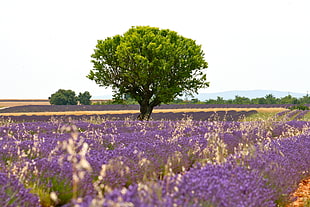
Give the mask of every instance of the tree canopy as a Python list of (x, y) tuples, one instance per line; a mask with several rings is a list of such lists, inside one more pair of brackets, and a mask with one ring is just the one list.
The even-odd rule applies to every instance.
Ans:
[(89, 92), (87, 91), (86, 91), (83, 93), (80, 92), (78, 96), (76, 96), (76, 94), (73, 90), (69, 90), (59, 89), (59, 90), (51, 95), (51, 97), (49, 97), (49, 101), (51, 105), (77, 105), (78, 103), (78, 102), (83, 105), (91, 105), (91, 99), (90, 101), (91, 96)]
[(70, 90), (59, 89), (57, 92), (53, 93), (49, 99), (51, 105), (77, 105), (78, 102), (77, 99), (76, 95), (74, 91)]
[(198, 92), (198, 88), (204, 88), (209, 86), (204, 71), (209, 65), (204, 59), (204, 54), (201, 48), (194, 40), (179, 35), (175, 32), (167, 29), (160, 29), (155, 27), (143, 26), (131, 27), (125, 34), (106, 38), (105, 40), (98, 40), (92, 58), (93, 68), (87, 77), (103, 87), (112, 87), (115, 99), (121, 99), (126, 95), (128, 95), (139, 103), (140, 107), (140, 112), (139, 119), (149, 119), (154, 107), (163, 103), (168, 103), (174, 100), (178, 96), (185, 94), (190, 95)]
[(91, 105), (91, 100), (90, 100), (92, 96), (91, 95), (88, 91), (83, 92), (85, 93), (81, 93), (81, 91), (77, 97), (78, 100), (80, 104), (85, 105)]

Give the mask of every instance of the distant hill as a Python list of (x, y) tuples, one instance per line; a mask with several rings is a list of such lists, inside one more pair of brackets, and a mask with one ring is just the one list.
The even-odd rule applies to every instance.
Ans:
[(246, 97), (251, 99), (256, 98), (264, 97), (269, 94), (271, 94), (277, 98), (286, 97), (284, 96), (290, 95), (294, 97), (298, 98), (302, 97), (306, 95), (306, 93), (298, 93), (281, 91), (269, 90), (235, 90), (233, 91), (229, 91), (213, 93), (201, 93), (195, 96), (195, 98), (197, 98), (202, 101), (210, 99), (217, 99), (217, 97), (221, 97), (226, 100), (230, 99), (234, 99), (236, 95), (243, 97)]

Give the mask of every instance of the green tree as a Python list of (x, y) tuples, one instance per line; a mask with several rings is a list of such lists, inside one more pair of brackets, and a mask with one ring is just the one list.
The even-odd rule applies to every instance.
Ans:
[(213, 99), (208, 99), (203, 102), (206, 104), (217, 104), (217, 101)]
[(276, 97), (275, 97), (271, 94), (267, 94), (265, 97), (265, 103), (268, 104), (276, 104), (278, 101)]
[(306, 95), (301, 98), (300, 99), (300, 103), (305, 104), (310, 104), (310, 97), (308, 94)]
[(250, 99), (246, 97), (243, 97), (236, 95), (234, 101), (233, 99), (233, 103), (238, 104), (249, 104), (250, 103)]
[(266, 104), (266, 99), (262, 97), (258, 98), (251, 99), (251, 104)]
[(146, 26), (138, 26), (130, 29), (122, 35), (118, 35), (98, 41), (92, 57), (93, 68), (87, 77), (103, 87), (112, 87), (115, 100), (120, 99), (127, 94), (138, 102), (140, 106), (140, 114), (137, 118), (141, 120), (149, 119), (154, 107), (163, 103), (168, 103), (172, 101), (177, 97), (184, 94), (191, 95), (197, 92), (199, 88), (204, 88), (210, 86), (206, 80), (206, 76), (203, 71), (208, 67), (208, 63), (204, 59), (204, 54), (200, 45), (197, 45), (194, 40), (186, 38), (177, 34), (176, 32), (166, 29), (162, 29)]
[(51, 95), (51, 97), (49, 97), (49, 101), (51, 105), (77, 105), (77, 99), (76, 95), (74, 91), (70, 90), (59, 89), (59, 90)]
[(77, 100), (81, 103), (79, 104), (86, 105), (91, 105), (91, 100), (90, 100), (92, 96), (91, 95), (88, 91), (86, 91), (83, 93), (80, 92), (77, 98), (79, 99)]
[(225, 104), (225, 101), (223, 97), (221, 97), (217, 96), (217, 100), (216, 98), (217, 104)]
[(281, 98), (280, 101), (281, 104), (299, 104), (299, 100), (297, 98), (290, 96), (292, 95), (288, 95), (286, 96)]

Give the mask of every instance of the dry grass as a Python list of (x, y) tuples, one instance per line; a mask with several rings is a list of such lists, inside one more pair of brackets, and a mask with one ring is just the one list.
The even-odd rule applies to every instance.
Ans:
[[(0, 99), (0, 108), (3, 107), (12, 107), (16, 106), (33, 105), (50, 105), (50, 104), (48, 99)], [(96, 99), (94, 100), (90, 100), (93, 102), (91, 103), (102, 102), (106, 102), (109, 100)]]
[(49, 100), (43, 100), (45, 99), (39, 100), (23, 100), (15, 99), (17, 100), (11, 99), (13, 100), (0, 99), (0, 107), (12, 107), (16, 106), (31, 105), (49, 105), (51, 104), (47, 101)]
[[(44, 115), (48, 116), (57, 115), (91, 115), (112, 114), (122, 114), (139, 113), (139, 110), (112, 110), (108, 111), (77, 111), (55, 112), (32, 112), (10, 113), (1, 113), (0, 115), (7, 116), (11, 116), (30, 115), (28, 116), (35, 115)], [(287, 109), (283, 108), (199, 108), (185, 108), (183, 109), (155, 109), (154, 108), (153, 113), (164, 113), (171, 112), (175, 113), (184, 112), (200, 112), (221, 111), (228, 111), (232, 110), (239, 111), (248, 111), (255, 110), (259, 112), (259, 113), (263, 112), (264, 113), (275, 113), (280, 112)]]

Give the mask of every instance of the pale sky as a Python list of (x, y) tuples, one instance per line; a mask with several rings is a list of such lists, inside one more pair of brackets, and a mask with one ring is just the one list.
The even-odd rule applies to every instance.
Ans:
[(310, 0), (194, 0), (190, 1), (176, 0), (159, 0), (155, 1), (143, 0), (0, 0), (0, 99), (11, 98), (47, 98), (59, 89), (70, 89), (78, 93), (88, 91), (94, 96), (99, 96), (111, 94), (111, 90), (100, 87), (85, 77), (92, 68), (91, 56), (98, 40), (124, 33), (133, 26), (152, 26), (175, 31), (180, 35), (196, 40), (197, 43), (202, 45), (209, 67), (206, 73), (211, 86), (199, 92), (217, 92), (235, 90), (254, 90), (259, 89), (306, 93), (310, 88)]

